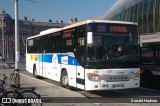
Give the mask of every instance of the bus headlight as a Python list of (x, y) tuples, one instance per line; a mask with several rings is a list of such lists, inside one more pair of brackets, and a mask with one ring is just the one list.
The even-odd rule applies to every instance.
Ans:
[(101, 80), (99, 75), (97, 74), (92, 73), (88, 73), (87, 75), (89, 80), (91, 81), (100, 82), (100, 80)]

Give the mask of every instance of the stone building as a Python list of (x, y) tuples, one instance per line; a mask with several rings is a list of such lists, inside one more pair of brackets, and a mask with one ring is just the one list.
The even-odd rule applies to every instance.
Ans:
[[(2, 55), (3, 47), (4, 47), (4, 57), (6, 58), (13, 57), (14, 53), (14, 46), (15, 39), (14, 41), (15, 33), (15, 20), (11, 18), (12, 17), (3, 10), (1, 10), (0, 13), (0, 55)], [(19, 20), (19, 35), (20, 51), (22, 53), (20, 54), (25, 53), (25, 48), (26, 38), (30, 36), (32, 36), (37, 34), (41, 31), (51, 28), (60, 28), (65, 26), (68, 24), (61, 22), (62, 23), (55, 22), (55, 23), (50, 20), (47, 22), (36, 22), (33, 18), (32, 21), (27, 20), (27, 17), (24, 17), (24, 20)], [(3, 37), (2, 33), (4, 32), (4, 43), (3, 42)], [(3, 21), (3, 27), (2, 24), (2, 19)], [(2, 30), (3, 28), (3, 32)], [(2, 45), (4, 44), (4, 46)]]

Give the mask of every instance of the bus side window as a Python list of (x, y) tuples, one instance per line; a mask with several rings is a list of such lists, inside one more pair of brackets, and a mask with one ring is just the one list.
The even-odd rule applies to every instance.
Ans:
[(39, 45), (40, 49), (41, 54), (42, 53), (45, 53), (46, 52), (47, 44), (47, 36), (45, 36), (41, 38), (41, 44)]
[(69, 29), (71, 30), (67, 30), (63, 32), (63, 51), (66, 52), (74, 52), (75, 42), (75, 29)]
[(83, 27), (79, 27), (81, 28), (78, 28), (77, 33), (77, 45), (76, 54), (78, 61), (82, 64), (86, 63), (85, 62), (85, 56), (84, 58), (85, 54), (84, 55), (85, 51), (84, 53), (85, 50), (85, 45), (84, 47), (85, 43), (85, 38), (86, 30), (85, 29), (87, 28)]
[(61, 33), (57, 33), (56, 35), (53, 35), (54, 37), (52, 41), (52, 52), (60, 53), (62, 50), (61, 51), (62, 43), (63, 42), (59, 42), (63, 40), (62, 39)]
[(67, 40), (66, 41), (66, 52), (73, 52), (74, 46), (74, 41), (71, 39)]
[(51, 34), (47, 36), (46, 49), (46, 53), (52, 53), (54, 49), (53, 44), (54, 46), (54, 38)]

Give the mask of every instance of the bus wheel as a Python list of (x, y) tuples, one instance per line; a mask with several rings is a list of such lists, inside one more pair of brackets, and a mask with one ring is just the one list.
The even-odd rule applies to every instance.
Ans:
[(35, 65), (34, 64), (33, 71), (33, 75), (36, 79), (37, 77), (37, 70)]
[(67, 87), (69, 82), (67, 72), (65, 71), (63, 71), (61, 75), (60, 82), (62, 87)]

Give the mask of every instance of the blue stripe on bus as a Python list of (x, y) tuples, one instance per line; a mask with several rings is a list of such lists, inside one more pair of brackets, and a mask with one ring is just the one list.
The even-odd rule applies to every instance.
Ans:
[[(58, 64), (63, 64), (61, 61), (62, 56), (63, 57), (67, 57), (66, 56), (68, 57), (68, 65), (75, 65), (80, 66), (79, 62), (73, 57), (67, 56), (69, 55), (63, 54), (57, 54), (58, 60)], [(53, 54), (40, 54), (39, 57), (39, 61), (42, 62), (52, 63)]]
[(51, 54), (40, 54), (39, 57), (39, 61), (41, 62), (45, 62), (52, 63), (52, 59), (53, 55)]

